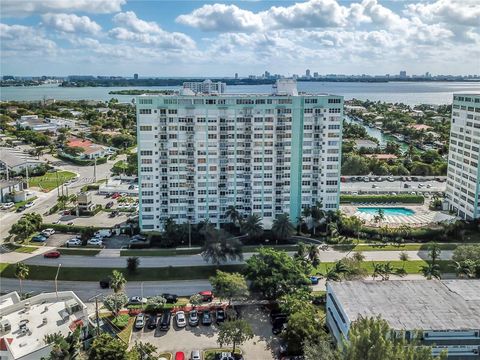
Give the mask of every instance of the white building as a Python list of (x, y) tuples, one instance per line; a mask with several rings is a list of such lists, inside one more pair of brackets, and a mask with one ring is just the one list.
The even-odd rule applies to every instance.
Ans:
[(448, 359), (463, 360), (473, 360), (479, 358), (480, 346), (480, 280), (391, 280), (387, 281), (357, 281), (327, 282), (327, 301), (326, 305), (327, 319), (327, 325), (340, 347), (344, 338), (348, 341), (348, 334), (352, 323), (360, 317), (374, 317), (379, 316), (386, 321), (391, 329), (398, 335), (402, 334), (407, 340), (416, 340), (425, 345), (432, 346), (432, 354), (437, 355), (443, 350), (448, 350)]
[(43, 293), (22, 301), (16, 292), (11, 293), (0, 297), (0, 360), (37, 360), (48, 357), (52, 348), (52, 344), (46, 344), (44, 340), (46, 335), (60, 333), (65, 336), (72, 332), (79, 326), (82, 330), (82, 336), (85, 336), (88, 323), (88, 317), (86, 305), (71, 291), (63, 291), (57, 293)]
[(479, 163), (480, 151), (480, 94), (454, 94), (451, 125), (449, 153), (446, 191), (446, 195), (450, 210), (454, 211), (460, 217), (467, 220), (475, 219), (480, 217), (479, 195), (480, 185), (480, 167)]
[(183, 82), (183, 88), (192, 90), (194, 93), (207, 94), (224, 94), (226, 87), (226, 83), (220, 82), (213, 82), (210, 80), (206, 80), (202, 82)]
[(16, 124), (19, 128), (24, 129), (28, 129), (32, 130), (36, 132), (49, 132), (56, 133), (58, 127), (56, 124), (50, 123), (38, 118), (38, 115), (23, 115), (20, 119), (16, 120)]
[(298, 95), (291, 81), (280, 81), (274, 94), (188, 95), (142, 95), (137, 98), (137, 132), (138, 138), (140, 201), (141, 207), (140, 226), (144, 231), (161, 229), (164, 220), (170, 216), (178, 222), (199, 222), (205, 219), (216, 225), (230, 221), (224, 217), (227, 206), (235, 206), (242, 215), (257, 214), (262, 218), (265, 226), (269, 227), (278, 214), (288, 213), (292, 222), (296, 222), (301, 213), (301, 208), (314, 205), (318, 200), (326, 210), (335, 210), (338, 206), (339, 182), (343, 109), (343, 97), (331, 95)]
[(4, 174), (3, 173), (11, 175), (21, 172), (27, 168), (32, 169), (44, 164), (44, 162), (36, 159), (25, 153), (21, 151), (14, 148), (8, 148), (0, 147), (0, 174)]

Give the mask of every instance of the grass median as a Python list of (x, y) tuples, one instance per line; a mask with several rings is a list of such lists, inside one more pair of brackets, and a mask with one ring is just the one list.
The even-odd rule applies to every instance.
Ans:
[[(370, 245), (366, 244), (361, 244), (357, 245), (353, 244), (348, 244), (332, 245), (332, 249), (340, 251), (355, 251), (359, 252), (376, 251), (412, 251), (429, 250), (430, 244), (426, 243), (424, 244), (406, 244), (398, 246), (396, 245), (380, 245), (374, 244)], [(438, 244), (441, 250), (454, 250), (457, 248), (458, 244)]]
[(75, 173), (67, 171), (58, 171), (58, 177), (56, 172), (48, 172), (42, 176), (32, 177), (29, 180), (29, 187), (38, 187), (44, 190), (49, 191), (76, 177)]
[(101, 250), (97, 249), (87, 249), (61, 248), (57, 248), (57, 252), (58, 251), (63, 255), (69, 255), (88, 256), (95, 256), (100, 253)]

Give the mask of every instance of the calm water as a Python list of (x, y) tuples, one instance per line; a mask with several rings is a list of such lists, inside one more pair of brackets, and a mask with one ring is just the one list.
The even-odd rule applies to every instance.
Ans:
[[(342, 95), (347, 99), (355, 98), (365, 100), (393, 102), (401, 102), (411, 105), (422, 103), (435, 104), (447, 104), (452, 102), (452, 93), (457, 92), (480, 92), (480, 82), (401, 82), (379, 83), (345, 83), (323, 82), (298, 82), (299, 91), (318, 93), (328, 93)], [(45, 98), (50, 98), (68, 100), (78, 100), (82, 99), (93, 100), (108, 100), (113, 97), (122, 102), (131, 101), (133, 97), (128, 95), (109, 95), (108, 91), (126, 89), (132, 89), (136, 87), (112, 87), (108, 88), (96, 87), (74, 88), (62, 88), (55, 85), (45, 85), (33, 87), (16, 87), (0, 88), (0, 97), (1, 101), (13, 100), (24, 101), (41, 100)], [(244, 85), (240, 86), (227, 86), (227, 93), (271, 93), (271, 85), (255, 85), (251, 86)], [(178, 87), (137, 87), (141, 89), (178, 89)]]
[(410, 216), (415, 214), (415, 211), (414, 211), (410, 209), (399, 207), (400, 208), (392, 207), (360, 207), (356, 209), (360, 212), (361, 212), (374, 215), (378, 214), (378, 209), (382, 209), (384, 213), (384, 215), (401, 216)]

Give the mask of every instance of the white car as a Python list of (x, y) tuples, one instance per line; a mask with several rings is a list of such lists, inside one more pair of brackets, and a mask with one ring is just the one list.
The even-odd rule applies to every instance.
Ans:
[(186, 320), (185, 313), (182, 311), (178, 311), (176, 314), (176, 322), (178, 327), (181, 328), (185, 327), (186, 325)]
[(145, 315), (142, 313), (140, 313), (137, 317), (135, 323), (135, 328), (139, 330), (142, 329), (145, 325)]
[(97, 238), (91, 238), (91, 239), (87, 241), (87, 245), (100, 246), (104, 245), (103, 244), (102, 240)]
[(80, 239), (76, 238), (71, 238), (73, 239), (69, 239), (66, 243), (67, 246), (80, 246), (82, 243)]
[(44, 229), (42, 232), (43, 235), (48, 237), (54, 234), (55, 232), (55, 230), (51, 228), (46, 228), (48, 229)]
[(5, 209), (9, 209), (13, 207), (14, 207), (15, 204), (12, 202), (9, 202), (2, 204), (2, 209), (7, 210)]
[(30, 202), (28, 202), (24, 205), (26, 209), (27, 208), (32, 207), (34, 204), (34, 202), (32, 201)]

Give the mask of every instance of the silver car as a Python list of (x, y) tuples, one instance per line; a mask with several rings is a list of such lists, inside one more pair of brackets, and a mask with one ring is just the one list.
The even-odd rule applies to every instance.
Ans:
[(201, 360), (201, 358), (200, 351), (198, 350), (193, 350), (191, 353), (191, 359), (189, 360)]

